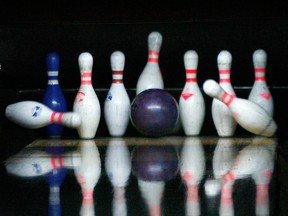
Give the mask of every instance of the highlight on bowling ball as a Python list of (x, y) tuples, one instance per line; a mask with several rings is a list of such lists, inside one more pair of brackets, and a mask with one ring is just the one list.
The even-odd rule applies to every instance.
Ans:
[(132, 162), (132, 173), (140, 179), (146, 181), (168, 181), (174, 178), (178, 174), (179, 168), (179, 161), (177, 153), (173, 146), (157, 146), (138, 146), (133, 149), (131, 158)]
[(130, 119), (133, 126), (143, 135), (153, 137), (157, 137), (172, 134), (175, 130), (179, 121), (179, 107), (177, 102), (173, 96), (165, 90), (159, 89), (148, 89), (138, 94), (134, 99), (131, 104), (131, 108)]

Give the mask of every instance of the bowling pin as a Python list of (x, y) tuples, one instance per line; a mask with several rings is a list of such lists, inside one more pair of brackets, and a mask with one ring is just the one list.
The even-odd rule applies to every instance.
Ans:
[(107, 95), (106, 99), (104, 103), (104, 115), (107, 127), (111, 136), (123, 136), (127, 128), (129, 122), (130, 112), (130, 99), (123, 83), (123, 73), (125, 61), (125, 57), (123, 53), (119, 51), (112, 52), (111, 58), (112, 78), (112, 83)]
[(199, 185), (204, 175), (205, 167), (205, 159), (204, 150), (201, 141), (199, 137), (187, 137), (184, 141), (183, 147), (181, 151), (181, 155), (180, 172), (182, 179), (185, 184), (187, 189), (186, 196), (186, 215), (201, 215), (199, 200)]
[(100, 120), (101, 112), (100, 104), (97, 96), (92, 85), (92, 76), (93, 58), (91, 54), (86, 52), (80, 54), (78, 60), (80, 72), (81, 82), (80, 87), (75, 98), (73, 107), (73, 111), (79, 114), (81, 118), (81, 123), (77, 130), (80, 137), (84, 139), (89, 139), (94, 138), (98, 128)]
[(81, 188), (82, 192), (82, 203), (80, 211), (81, 216), (95, 215), (94, 202), (94, 189), (100, 177), (101, 173), (101, 162), (99, 152), (97, 147), (95, 141), (91, 139), (92, 140), (80, 140), (79, 145), (79, 149), (78, 151), (80, 155), (81, 161), (79, 165), (74, 168), (74, 172), (77, 180)]
[(253, 63), (254, 67), (255, 77), (254, 83), (250, 93), (248, 99), (249, 100), (258, 104), (267, 111), (267, 113), (273, 116), (274, 104), (272, 96), (267, 85), (265, 76), (266, 70), (267, 59), (267, 55), (265, 51), (261, 49), (257, 49), (253, 54)]
[(205, 185), (204, 184), (205, 188), (206, 195), (210, 196), (214, 196), (218, 194), (219, 193), (221, 189), (221, 185), (222, 177), (228, 173), (232, 167), (234, 163), (235, 159), (237, 155), (237, 152), (233, 138), (223, 137), (218, 140), (213, 156), (212, 163), (214, 178), (206, 180)]
[[(48, 83), (44, 96), (42, 100), (42, 103), (51, 109), (57, 112), (65, 112), (67, 111), (67, 107), (65, 98), (59, 85), (58, 77), (59, 69), (59, 65), (60, 59), (58, 54), (54, 52), (52, 52), (47, 54), (46, 60), (48, 79)], [(47, 126), (46, 127), (47, 133), (49, 137), (59, 137), (61, 136), (63, 132), (64, 126), (59, 124), (52, 124)]]
[(205, 104), (203, 96), (199, 88), (197, 81), (198, 56), (197, 52), (193, 50), (188, 50), (184, 55), (184, 62), (186, 73), (186, 82), (183, 90), (180, 97), (179, 101), (179, 105), (180, 117), (185, 135), (190, 136), (199, 135), (202, 127), (205, 115)]
[(143, 70), (138, 79), (136, 87), (136, 93), (137, 95), (141, 92), (147, 89), (157, 88), (160, 89), (164, 89), (164, 83), (162, 75), (160, 70), (159, 63), (159, 58), (160, 50), (162, 43), (162, 35), (158, 32), (154, 31), (149, 34), (148, 39), (148, 59), (146, 64)]
[(9, 174), (14, 175), (21, 177), (34, 177), (41, 176), (47, 174), (52, 171), (58, 169), (70, 168), (71, 169), (78, 165), (77, 159), (73, 159), (73, 153), (68, 152), (62, 155), (50, 154), (44, 151), (38, 150), (26, 149), (8, 158), (5, 162), (5, 168)]
[(116, 216), (116, 215), (123, 216), (127, 215), (127, 210), (125, 192), (125, 188), (128, 182), (130, 176), (131, 170), (131, 163), (130, 154), (127, 146), (124, 139), (118, 138), (109, 139), (109, 143), (106, 151), (105, 162), (105, 166), (106, 172), (110, 181), (113, 186), (114, 195), (112, 203), (113, 215)]
[(205, 93), (210, 96), (218, 99), (225, 103), (229, 108), (233, 114), (234, 119), (236, 120), (238, 124), (248, 131), (257, 135), (268, 136), (266, 137), (273, 136), (277, 129), (277, 125), (273, 119), (263, 108), (256, 104), (248, 100), (237, 98), (236, 96), (230, 95), (222, 89), (220, 85), (213, 80), (208, 80), (204, 82), (203, 88)]
[(45, 105), (41, 103), (34, 101), (24, 101), (11, 104), (6, 107), (5, 114), (8, 119), (14, 123), (25, 128), (34, 129), (41, 128), (54, 123), (61, 124), (68, 127), (75, 128), (80, 125), (81, 121), (79, 114), (72, 112), (65, 112), (63, 113), (59, 112), (55, 112)]
[[(46, 182), (48, 183), (49, 187), (49, 202), (48, 215), (51, 216), (61, 216), (62, 214), (62, 209), (60, 199), (60, 194), (61, 186), (67, 174), (67, 169), (63, 167), (53, 168), (49, 173), (48, 172), (45, 176)], [(50, 147), (48, 150), (49, 153), (62, 157), (61, 156), (63, 153), (63, 148), (59, 147)]]
[[(227, 137), (232, 136), (234, 135), (237, 124), (237, 123), (233, 117), (232, 113), (226, 105), (220, 101), (216, 99), (213, 99), (212, 106), (212, 116), (215, 127), (219, 136), (222, 137)], [(219, 75), (219, 83), (222, 88), (228, 93), (231, 95), (235, 95), (235, 93), (231, 84), (230, 77), (232, 60), (232, 56), (229, 51), (223, 50), (218, 55), (217, 59)]]

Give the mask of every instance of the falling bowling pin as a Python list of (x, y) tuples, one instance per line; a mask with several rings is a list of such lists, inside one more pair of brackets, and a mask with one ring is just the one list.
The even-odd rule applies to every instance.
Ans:
[(213, 80), (208, 80), (204, 82), (203, 88), (205, 93), (210, 96), (218, 99), (225, 103), (229, 108), (233, 114), (233, 116), (239, 125), (248, 131), (257, 135), (267, 136), (268, 137), (273, 136), (277, 129), (277, 125), (273, 119), (263, 108), (256, 104), (248, 100), (237, 98), (236, 96), (230, 95), (222, 89), (220, 85)]
[(80, 87), (75, 98), (73, 107), (73, 111), (79, 114), (81, 118), (81, 123), (77, 130), (80, 138), (86, 139), (90, 139), (94, 138), (98, 128), (100, 120), (101, 112), (100, 104), (97, 96), (92, 85), (92, 76), (93, 58), (91, 54), (86, 52), (80, 54), (78, 60), (80, 72), (81, 82)]
[(183, 90), (180, 97), (179, 101), (179, 105), (180, 117), (185, 135), (189, 136), (192, 135), (199, 135), (200, 131), (201, 131), (205, 115), (205, 104), (203, 96), (199, 88), (197, 81), (198, 56), (197, 52), (193, 50), (188, 50), (184, 55), (184, 62), (186, 73), (186, 82)]
[(14, 123), (20, 126), (25, 128), (34, 129), (41, 128), (54, 123), (61, 124), (68, 127), (75, 128), (80, 125), (81, 121), (79, 114), (72, 112), (67, 112), (63, 113), (59, 112), (55, 112), (45, 105), (41, 103), (34, 101), (24, 101), (11, 104), (6, 107), (5, 114), (8, 119)]
[(186, 215), (191, 215), (195, 216), (201, 215), (199, 200), (199, 185), (204, 175), (205, 167), (205, 159), (204, 150), (201, 141), (199, 137), (187, 137), (184, 141), (183, 147), (181, 151), (181, 156), (180, 171), (182, 179), (185, 184), (187, 189), (186, 196)]
[(131, 170), (131, 163), (130, 154), (127, 146), (124, 139), (118, 138), (110, 139), (106, 152), (105, 161), (105, 166), (106, 172), (110, 181), (113, 186), (114, 195), (112, 203), (113, 211), (113, 216), (127, 216), (127, 210), (125, 192), (125, 188), (128, 182), (130, 176)]
[(129, 122), (130, 112), (130, 99), (123, 83), (123, 73), (125, 62), (125, 57), (123, 53), (119, 51), (116, 51), (112, 53), (110, 60), (111, 61), (112, 75), (112, 83), (107, 95), (106, 99), (104, 103), (104, 115), (107, 127), (111, 136), (123, 136), (127, 128)]
[(141, 92), (147, 89), (157, 88), (160, 89), (164, 89), (164, 83), (162, 75), (160, 70), (159, 63), (159, 58), (160, 50), (162, 43), (162, 35), (158, 32), (154, 31), (149, 34), (148, 39), (148, 59), (146, 64), (143, 70), (138, 79), (136, 87), (136, 95), (137, 95)]
[(94, 140), (90, 139), (91, 140), (80, 140), (79, 145), (79, 150), (78, 150), (80, 157), (80, 164), (74, 168), (74, 172), (77, 180), (81, 188), (82, 192), (82, 203), (80, 211), (81, 216), (95, 216), (94, 201), (94, 189), (100, 177), (101, 173), (101, 162), (99, 153), (98, 149)]
[[(65, 98), (59, 85), (58, 77), (59, 69), (60, 58), (58, 54), (54, 52), (52, 52), (47, 54), (46, 60), (48, 79), (48, 83), (44, 96), (42, 100), (42, 103), (51, 109), (57, 112), (65, 112), (67, 111), (67, 107)], [(64, 126), (59, 124), (51, 124), (46, 127), (47, 133), (49, 137), (59, 137), (63, 134)]]
[(263, 108), (272, 116), (273, 116), (274, 104), (272, 96), (268, 88), (265, 77), (267, 60), (267, 55), (265, 51), (261, 49), (257, 49), (253, 54), (253, 62), (255, 74), (255, 78), (253, 86), (249, 95), (248, 100), (249, 100), (258, 104)]
[[(226, 105), (217, 99), (213, 99), (212, 106), (212, 116), (215, 127), (219, 136), (222, 137), (227, 137), (232, 136), (234, 135), (237, 124), (237, 123), (233, 117), (232, 113)], [(231, 84), (230, 76), (231, 72), (232, 56), (229, 51), (223, 50), (218, 55), (217, 59), (219, 75), (219, 83), (222, 88), (229, 94), (231, 95), (235, 95), (235, 93)]]

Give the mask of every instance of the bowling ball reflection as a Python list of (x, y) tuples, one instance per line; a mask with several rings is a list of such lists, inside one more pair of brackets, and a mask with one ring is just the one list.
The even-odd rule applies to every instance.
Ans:
[(132, 153), (132, 171), (136, 176), (142, 180), (147, 181), (167, 181), (173, 178), (177, 175), (178, 171), (179, 164), (178, 157), (176, 150), (171, 146), (139, 146), (135, 147)]
[(136, 96), (132, 102), (131, 107), (131, 111), (130, 118), (133, 126), (141, 133), (146, 136), (156, 137), (165, 135), (173, 133), (174, 130), (179, 117), (179, 109), (178, 104), (174, 97), (171, 94), (164, 90), (158, 89), (149, 89), (142, 92)]

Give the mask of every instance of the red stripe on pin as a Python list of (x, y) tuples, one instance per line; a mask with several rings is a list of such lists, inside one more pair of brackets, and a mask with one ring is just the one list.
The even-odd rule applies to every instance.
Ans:
[(57, 120), (60, 125), (62, 122), (62, 118), (64, 113), (59, 113), (58, 119)]
[(197, 69), (186, 69), (186, 74), (196, 74), (197, 73)]
[(226, 103), (227, 106), (230, 106), (233, 101), (235, 97), (236, 96), (230, 96), (229, 94), (230, 97), (228, 101)]
[(91, 77), (92, 76), (92, 72), (83, 72), (82, 74), (81, 72), (81, 77)]
[(114, 79), (113, 78), (112, 83), (123, 83), (123, 80), (121, 79)]
[(60, 154), (58, 160), (60, 168), (64, 168), (62, 157)]
[(112, 71), (112, 75), (122, 75), (123, 73), (123, 71)]
[(149, 50), (148, 54), (151, 55), (159, 55), (159, 52), (153, 50)]
[(265, 73), (265, 68), (255, 68), (255, 72), (261, 72)]
[(197, 82), (197, 78), (186, 78), (186, 82)]
[(158, 58), (148, 58), (148, 62), (151, 62), (158, 63)]
[(219, 74), (230, 74), (231, 70), (219, 70)]
[(50, 117), (50, 122), (53, 123), (55, 122), (54, 117), (55, 119), (56, 112), (52, 112), (51, 116)]
[(259, 81), (265, 81), (266, 80), (264, 76), (258, 76), (254, 78), (256, 79), (254, 80)]
[(81, 85), (91, 85), (92, 83), (92, 81), (90, 80), (83, 80), (82, 82), (81, 80)]
[(51, 164), (53, 169), (56, 169), (57, 167), (55, 159), (55, 155), (52, 155), (51, 160)]
[(77, 94), (80, 94), (85, 95), (85, 93), (83, 92), (77, 92)]
[(230, 83), (230, 78), (220, 78), (220, 83)]

